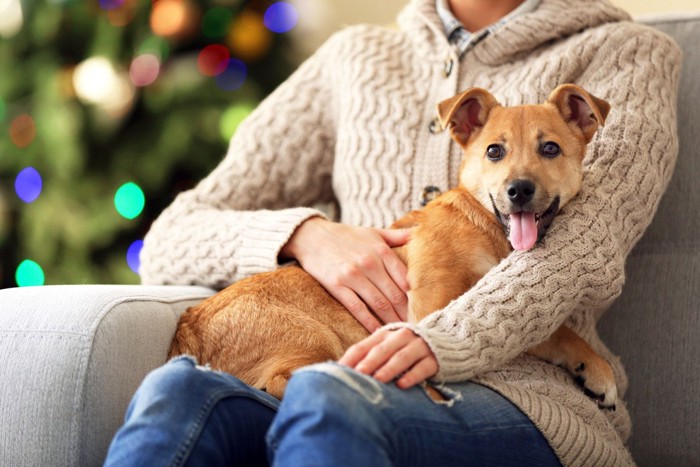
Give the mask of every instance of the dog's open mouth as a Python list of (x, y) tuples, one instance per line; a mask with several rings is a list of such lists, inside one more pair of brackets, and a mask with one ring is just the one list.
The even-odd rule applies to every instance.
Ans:
[(525, 251), (530, 249), (539, 241), (543, 238), (548, 228), (559, 210), (560, 198), (556, 197), (547, 209), (541, 212), (518, 211), (507, 214), (503, 214), (498, 210), (492, 196), (491, 198), (495, 213), (500, 222), (504, 225), (507, 234), (512, 247), (516, 250)]

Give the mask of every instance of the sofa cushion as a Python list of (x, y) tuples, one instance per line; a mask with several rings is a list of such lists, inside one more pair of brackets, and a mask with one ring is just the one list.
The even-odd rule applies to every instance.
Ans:
[(212, 293), (209, 289), (193, 287), (88, 286), (46, 286), (3, 290), (0, 296), (0, 462), (2, 466), (75, 465), (86, 466), (101, 465), (112, 437), (122, 422), (127, 405), (136, 388), (147, 372), (163, 363), (180, 313)]

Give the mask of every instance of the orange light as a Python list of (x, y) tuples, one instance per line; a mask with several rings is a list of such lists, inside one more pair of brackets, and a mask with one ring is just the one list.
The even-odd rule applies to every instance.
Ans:
[(228, 37), (228, 42), (233, 54), (244, 60), (249, 61), (258, 59), (265, 55), (272, 43), (272, 35), (269, 30), (265, 27), (262, 16), (252, 11), (243, 11), (237, 17), (232, 24)]
[(131, 9), (119, 9), (117, 10), (111, 10), (107, 12), (108, 22), (109, 20), (110, 24), (116, 27), (122, 27), (127, 25), (133, 20), (135, 16), (135, 12)]
[(19, 148), (25, 148), (33, 141), (36, 135), (36, 128), (32, 117), (25, 113), (18, 116), (10, 123), (9, 133), (11, 141)]
[(197, 12), (195, 8), (188, 2), (184, 0), (159, 0), (153, 4), (150, 20), (150, 25), (154, 34), (164, 37), (171, 38), (184, 36), (192, 32), (194, 26), (198, 23)]

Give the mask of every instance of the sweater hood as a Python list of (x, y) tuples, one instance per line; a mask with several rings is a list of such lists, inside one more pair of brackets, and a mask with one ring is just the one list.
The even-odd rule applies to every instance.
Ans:
[[(631, 20), (629, 14), (605, 0), (579, 0), (572, 2), (565, 0), (542, 0), (538, 8), (533, 11), (518, 16), (505, 24), (476, 45), (472, 52), (477, 59), (486, 64), (497, 65), (511, 61), (550, 41), (571, 36), (585, 29), (599, 26), (609, 23)], [(427, 59), (433, 61), (443, 61), (450, 50), (441, 21), (436, 11), (435, 0), (411, 0), (407, 6), (400, 12), (397, 21), (399, 26), (415, 42), (416, 50)]]

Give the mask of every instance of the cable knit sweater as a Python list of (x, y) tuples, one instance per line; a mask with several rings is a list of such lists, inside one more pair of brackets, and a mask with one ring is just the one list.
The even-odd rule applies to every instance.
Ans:
[(514, 252), (486, 275), (475, 287), (420, 323), (406, 325), (426, 340), (440, 362), (436, 380), (447, 382), (472, 379), (503, 394), (529, 416), (546, 437), (563, 464), (594, 466), (633, 464), (624, 444), (630, 433), (630, 418), (622, 400), (614, 412), (599, 410), (564, 370), (523, 354), (566, 322), (613, 364), (621, 396), (628, 385), (623, 368), (598, 337), (594, 324), (623, 289), (625, 258), (649, 224), (673, 170), (677, 150), (676, 99), (680, 54), (673, 41), (655, 30), (631, 22), (628, 15), (604, 0), (543, 0), (538, 9), (518, 17), (492, 33), (459, 59), (448, 43), (433, 0), (414, 0), (400, 13), (397, 31), (373, 26), (354, 26), (337, 33), (257, 108), (232, 137), (228, 153), (218, 167), (193, 190), (180, 194), (151, 227), (142, 252), (142, 280), (152, 284), (201, 284), (219, 288), (249, 275), (278, 268), (277, 254), (300, 222), (323, 213), (312, 207), (320, 203), (337, 203), (341, 222), (364, 226), (387, 226), (409, 210), (418, 208), (422, 190), (431, 184), (445, 190), (456, 185), (461, 152), (446, 132), (434, 132), (435, 104), (469, 87), (485, 87), (506, 106), (542, 102), (556, 85), (573, 82), (613, 104), (607, 121), (588, 148), (582, 191), (556, 218), (543, 243), (528, 252)]

